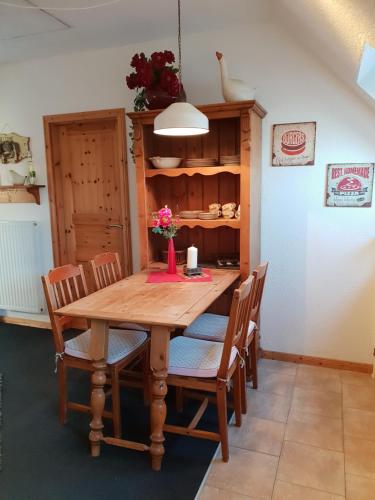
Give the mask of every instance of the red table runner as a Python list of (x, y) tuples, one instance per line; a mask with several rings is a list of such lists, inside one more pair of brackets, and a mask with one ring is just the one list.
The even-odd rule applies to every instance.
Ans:
[(149, 272), (146, 282), (149, 283), (177, 282), (208, 282), (212, 281), (211, 273), (209, 269), (204, 268), (201, 275), (193, 276), (187, 276), (183, 273), (182, 269), (178, 268), (177, 270), (177, 274), (169, 274), (165, 271), (153, 271)]

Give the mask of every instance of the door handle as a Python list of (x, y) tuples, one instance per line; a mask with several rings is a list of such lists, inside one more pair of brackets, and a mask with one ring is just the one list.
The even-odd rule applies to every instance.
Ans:
[(106, 226), (107, 229), (114, 228), (123, 228), (123, 225), (119, 224), (111, 224)]

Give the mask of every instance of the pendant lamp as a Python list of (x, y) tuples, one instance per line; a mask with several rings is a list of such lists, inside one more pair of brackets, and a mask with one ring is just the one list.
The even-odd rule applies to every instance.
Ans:
[[(189, 136), (205, 134), (209, 132), (209, 125), (208, 118), (194, 106), (186, 102), (177, 102), (172, 104), (155, 117), (154, 124), (154, 133), (159, 135), (172, 136)], [(181, 68), (181, 9), (180, 0), (178, 0), (178, 37), (179, 59), (179, 68), (180, 96), (182, 86), (181, 77), (182, 73)]]

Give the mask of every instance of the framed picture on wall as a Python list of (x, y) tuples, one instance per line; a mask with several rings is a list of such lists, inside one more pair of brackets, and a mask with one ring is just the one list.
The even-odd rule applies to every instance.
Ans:
[(27, 158), (30, 154), (30, 138), (22, 136), (16, 133), (8, 133), (6, 134), (0, 134), (0, 163), (6, 164), (9, 163), (17, 163)]
[(328, 164), (327, 173), (326, 207), (372, 207), (373, 180), (375, 163), (347, 163), (345, 164)]
[(277, 124), (273, 125), (272, 161), (272, 166), (299, 166), (314, 165), (315, 161), (316, 124), (317, 122), (304, 122), (300, 123)]

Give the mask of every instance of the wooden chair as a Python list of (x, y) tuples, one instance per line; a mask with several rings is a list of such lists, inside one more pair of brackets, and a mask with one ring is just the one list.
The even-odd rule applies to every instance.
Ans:
[(118, 253), (116, 252), (107, 252), (100, 254), (96, 255), (90, 262), (94, 277), (95, 282), (96, 290), (99, 290), (108, 286), (122, 279), (123, 275), (122, 274), (121, 266)]
[[(96, 290), (99, 290), (108, 286), (122, 279), (123, 278), (119, 256), (117, 252), (107, 252), (96, 255), (90, 262), (91, 267), (95, 282)], [(117, 327), (130, 330), (143, 331), (149, 332), (150, 328), (145, 325), (141, 325), (133, 323), (122, 323), (116, 325)]]
[[(259, 315), (264, 286), (268, 265), (268, 263), (264, 263), (257, 266), (253, 273), (254, 279), (254, 287), (252, 299), (249, 302), (249, 322), (248, 333), (244, 347), (243, 355), (246, 362), (246, 373), (243, 372), (241, 378), (245, 378), (242, 387), (242, 398), (243, 402), (242, 407), (243, 412), (246, 413), (246, 379), (252, 380), (253, 388), (257, 390), (258, 380), (257, 369), (258, 331)], [(209, 313), (204, 313), (191, 324), (184, 332), (184, 336), (194, 338), (219, 342), (224, 342), (229, 318), (226, 316)]]
[(208, 398), (205, 397), (200, 407), (188, 427), (164, 424), (163, 430), (168, 432), (208, 439), (221, 442), (223, 461), (229, 461), (227, 414), (227, 391), (233, 378), (233, 388), (235, 419), (236, 427), (241, 425), (241, 352), (243, 348), (248, 327), (249, 315), (249, 303), (254, 278), (251, 276), (241, 284), (240, 288), (234, 291), (229, 319), (224, 343), (197, 339), (184, 336), (175, 337), (170, 343), (170, 351), (167, 384), (179, 388), (215, 393), (217, 406), (219, 428), (219, 432), (206, 431), (196, 428), (208, 405)]
[(268, 262), (266, 262), (257, 266), (253, 273), (255, 279), (254, 286), (254, 295), (250, 315), (250, 324), (254, 324), (252, 335), (253, 338), (248, 337), (246, 345), (246, 368), (247, 378), (252, 380), (253, 388), (257, 389), (258, 384), (257, 363), (257, 356), (259, 344), (259, 317), (264, 288), (268, 267)]
[[(54, 315), (54, 311), (87, 295), (87, 286), (82, 266), (74, 266), (69, 264), (51, 270), (46, 276), (42, 276), (42, 281), (48, 308), (52, 329), (56, 353), (56, 361), (59, 384), (59, 415), (61, 423), (65, 423), (68, 409), (89, 413), (91, 410), (90, 406), (68, 400), (67, 387), (67, 368), (75, 368), (92, 372), (92, 365), (89, 354), (90, 329), (65, 342), (62, 332), (70, 326), (72, 318)], [(103, 416), (112, 419), (115, 437), (121, 437), (120, 394), (120, 371), (138, 358), (144, 356), (147, 350), (148, 342), (147, 333), (140, 331), (132, 331), (116, 329), (109, 329), (107, 372), (110, 378), (112, 398), (112, 411), (105, 411)]]

